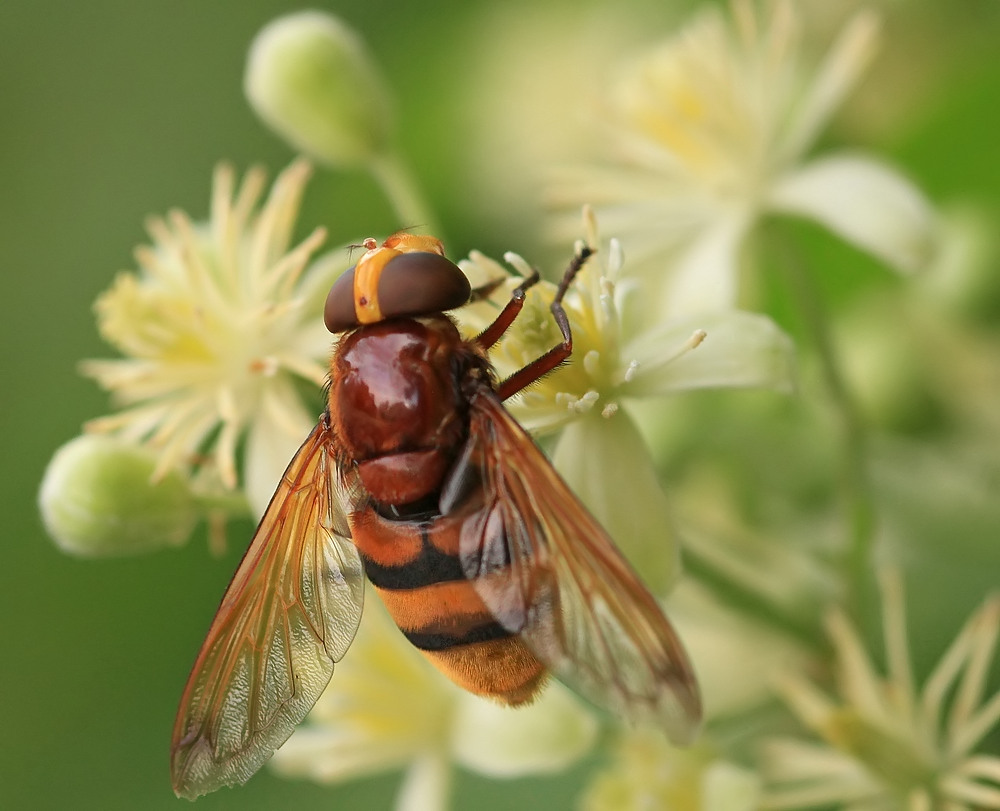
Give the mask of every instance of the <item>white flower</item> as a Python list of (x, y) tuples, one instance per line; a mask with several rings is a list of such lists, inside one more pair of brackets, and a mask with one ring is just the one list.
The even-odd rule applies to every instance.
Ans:
[(520, 708), (505, 707), (462, 691), (434, 669), (400, 634), (376, 598), (371, 594), (355, 641), (345, 658), (337, 666), (332, 681), (302, 726), (273, 757), (271, 765), (281, 775), (309, 778), (326, 784), (384, 771), (406, 769), (406, 777), (395, 807), (401, 811), (438, 811), (448, 806), (451, 762), (487, 776), (505, 778), (562, 771), (589, 751), (597, 738), (598, 723), (561, 684), (551, 683), (531, 706)]
[(138, 272), (123, 272), (95, 304), (101, 335), (125, 355), (123, 359), (83, 361), (81, 371), (97, 379), (126, 410), (89, 422), (87, 430), (113, 432), (158, 451), (154, 480), (175, 467), (207, 469), (229, 491), (237, 487), (236, 451), (240, 436), (249, 429), (245, 484), (258, 511), (263, 509), (285, 464), (315, 422), (296, 389), (297, 377), (322, 387), (326, 376), (325, 358), (331, 345), (320, 318), (323, 296), (319, 289), (328, 283), (331, 263), (319, 263), (307, 279), (301, 280), (306, 264), (325, 237), (320, 228), (292, 249), (290, 243), (304, 187), (310, 173), (308, 164), (298, 160), (278, 177), (265, 203), (259, 204), (266, 182), (262, 170), (250, 170), (237, 191), (233, 169), (222, 165), (215, 171), (210, 222), (195, 224), (179, 210), (148, 224), (154, 245), (137, 249)]
[(760, 793), (760, 778), (751, 771), (719, 757), (709, 744), (703, 743), (689, 749), (679, 749), (670, 745), (662, 735), (647, 730), (634, 730), (622, 733), (615, 746), (612, 765), (595, 776), (587, 787), (580, 804), (581, 811), (652, 811), (656, 809), (672, 809), (687, 811), (755, 811)]
[[(669, 597), (669, 614), (689, 652), (702, 695), (706, 720), (710, 729), (713, 722), (743, 715), (773, 700), (773, 683), (778, 674), (794, 667), (804, 666), (809, 658), (809, 652), (802, 643), (784, 629), (773, 627), (744, 611), (737, 610), (720, 599), (694, 577), (684, 577)], [(685, 551), (689, 551), (692, 534), (689, 527), (685, 527)], [(774, 575), (780, 577), (788, 573), (779, 570)]]
[(679, 34), (625, 69), (607, 104), (603, 121), (616, 150), (602, 164), (568, 169), (558, 175), (550, 194), (555, 204), (573, 208), (586, 201), (595, 206), (604, 226), (620, 236), (633, 264), (645, 268), (654, 279), (669, 274), (648, 291), (654, 305), (674, 314), (734, 306), (737, 300), (739, 251), (748, 230), (766, 212), (782, 212), (814, 219), (901, 271), (918, 268), (929, 260), (935, 241), (934, 213), (916, 188), (885, 164), (861, 154), (835, 153), (807, 162), (804, 155), (868, 64), (876, 44), (878, 21), (871, 12), (859, 12), (849, 22), (807, 84), (798, 45), (798, 24), (791, 1), (779, 0), (766, 20), (758, 18), (751, 0), (733, 0), (730, 20), (715, 8), (707, 10)]
[(990, 598), (968, 621), (920, 689), (915, 685), (907, 636), (903, 591), (899, 576), (891, 572), (881, 577), (886, 677), (879, 675), (858, 634), (839, 610), (830, 616), (829, 631), (836, 655), (840, 702), (831, 699), (799, 675), (789, 675), (780, 685), (783, 696), (803, 723), (822, 739), (822, 744), (790, 739), (773, 740), (764, 751), (764, 774), (769, 778), (762, 809), (805, 809), (836, 804), (848, 811), (972, 811), (976, 809), (1000, 809), (1000, 757), (975, 751), (1000, 719), (1000, 691), (983, 701), (1000, 627), (1000, 599)]
[[(563, 428), (553, 453), (553, 461), (572, 488), (621, 546), (654, 591), (662, 592), (677, 571), (677, 546), (671, 537), (672, 520), (651, 456), (627, 403), (703, 387), (764, 386), (787, 390), (791, 387), (793, 360), (791, 343), (769, 318), (745, 312), (731, 311), (650, 321), (635, 302), (643, 296), (642, 280), (621, 280), (623, 257), (619, 243), (612, 238), (606, 251), (600, 251), (580, 272), (563, 301), (573, 334), (573, 352), (569, 361), (519, 394), (507, 406), (526, 429), (539, 434)], [(543, 281), (529, 290), (523, 311), (490, 355), (502, 377), (518, 370), (562, 340), (549, 308), (557, 287)], [(460, 263), (475, 288), (491, 279), (509, 279), (491, 295), (491, 306), (483, 301), (455, 313), (467, 331), (474, 334), (491, 322), (517, 282), (496, 262), (476, 252)], [(529, 269), (523, 259), (511, 253), (505, 258), (524, 275)]]

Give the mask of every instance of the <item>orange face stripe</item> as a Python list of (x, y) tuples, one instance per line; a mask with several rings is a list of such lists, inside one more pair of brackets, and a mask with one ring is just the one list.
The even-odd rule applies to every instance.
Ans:
[(356, 317), (360, 324), (372, 324), (383, 320), (378, 299), (378, 285), (382, 271), (389, 260), (400, 253), (383, 247), (376, 247), (368, 250), (357, 263), (354, 274), (354, 300)]
[(436, 237), (399, 232), (388, 237), (383, 244), (383, 247), (402, 252), (423, 252), (436, 253), (443, 256), (445, 252), (442, 242)]

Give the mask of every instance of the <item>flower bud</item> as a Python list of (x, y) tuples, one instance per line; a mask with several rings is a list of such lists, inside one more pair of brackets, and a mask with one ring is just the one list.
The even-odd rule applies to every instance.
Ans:
[(39, 494), (39, 504), (45, 527), (58, 546), (69, 554), (90, 557), (133, 554), (185, 543), (197, 522), (198, 512), (195, 500), (184, 477), (173, 471), (155, 483), (150, 480), (157, 458), (146, 449), (106, 435), (86, 434), (74, 439), (56, 451), (45, 472)]
[(387, 91), (360, 38), (334, 16), (316, 11), (304, 11), (275, 19), (260, 31), (250, 48), (244, 80), (245, 92), (252, 106), (261, 119), (294, 147), (329, 165), (347, 167), (364, 165), (387, 150), (390, 131), (390, 105)]

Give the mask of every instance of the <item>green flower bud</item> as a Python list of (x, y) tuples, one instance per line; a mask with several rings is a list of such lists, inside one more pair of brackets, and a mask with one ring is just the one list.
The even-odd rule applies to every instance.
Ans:
[(189, 537), (198, 519), (197, 505), (185, 478), (174, 471), (155, 483), (150, 480), (157, 458), (146, 449), (106, 435), (86, 434), (74, 439), (56, 451), (45, 472), (39, 494), (39, 504), (45, 527), (58, 546), (69, 554), (90, 557), (133, 554), (183, 544)]
[(278, 18), (263, 28), (251, 44), (244, 79), (245, 92), (252, 106), (261, 119), (296, 148), (330, 165), (348, 167), (365, 165), (386, 152), (390, 133), (390, 105), (387, 91), (360, 38), (336, 17), (316, 11), (306, 11)]

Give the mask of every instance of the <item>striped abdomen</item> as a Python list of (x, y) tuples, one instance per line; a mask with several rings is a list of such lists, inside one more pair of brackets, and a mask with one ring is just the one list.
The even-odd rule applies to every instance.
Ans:
[(506, 631), (486, 608), (472, 582), (464, 576), (458, 556), (460, 530), (465, 517), (458, 515), (438, 518), (429, 522), (388, 520), (369, 507), (352, 517), (352, 536), (365, 564), (366, 572), (401, 631), (441, 671), (464, 689), (514, 705), (530, 700), (541, 686), (546, 671), (517, 635)]

